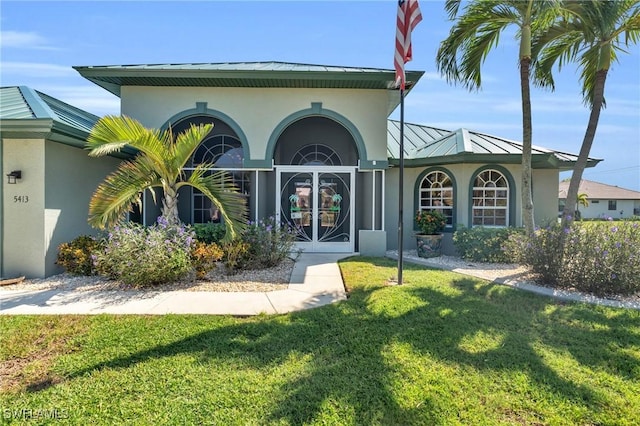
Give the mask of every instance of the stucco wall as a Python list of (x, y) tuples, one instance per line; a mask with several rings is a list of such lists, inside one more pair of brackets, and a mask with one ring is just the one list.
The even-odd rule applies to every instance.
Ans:
[(633, 216), (634, 208), (640, 207), (640, 202), (632, 200), (616, 200), (616, 210), (609, 210), (609, 200), (593, 200), (589, 199), (589, 207), (578, 206), (583, 218), (600, 218), (604, 217), (621, 218), (628, 218)]
[(557, 190), (559, 183), (559, 171), (554, 169), (539, 169), (533, 171), (532, 182), (533, 191), (534, 213), (535, 221), (536, 225), (544, 225), (549, 222), (557, 220), (558, 214), (558, 197)]
[(250, 145), (250, 159), (263, 161), (269, 139), (275, 129), (286, 117), (297, 112), (311, 108), (311, 103), (322, 103), (322, 108), (335, 112), (347, 118), (359, 131), (367, 147), (368, 160), (387, 161), (387, 112), (388, 96), (386, 91), (373, 90), (321, 89), (308, 89), (216, 88), (166, 87), (149, 87), (123, 86), (121, 92), (122, 114), (136, 118), (148, 127), (159, 128), (169, 119), (178, 113), (196, 108), (196, 102), (207, 102), (207, 108), (219, 111), (227, 115), (238, 124), (246, 136)]
[[(457, 225), (469, 226), (470, 222), (471, 180), (479, 169), (486, 167), (494, 168), (490, 165), (478, 164), (455, 164), (451, 165), (438, 166), (438, 170), (446, 170), (455, 181), (455, 221)], [(533, 176), (534, 188), (534, 211), (537, 223), (541, 223), (549, 218), (555, 218), (557, 214), (557, 200), (558, 170), (534, 170)], [(403, 235), (405, 248), (415, 248), (413, 216), (418, 207), (416, 202), (417, 198), (416, 185), (421, 173), (427, 168), (405, 168), (404, 175), (404, 200), (403, 207), (404, 219), (403, 223), (404, 229)], [(386, 175), (386, 187), (385, 224), (387, 232), (387, 243), (389, 248), (397, 249), (398, 235), (398, 189), (399, 171), (397, 167), (389, 170)], [(510, 187), (510, 197), (513, 207), (509, 222), (515, 226), (522, 226), (521, 199), (520, 165), (502, 165), (495, 168), (501, 171), (507, 171), (511, 175), (513, 187)], [(450, 236), (445, 234), (444, 244), (450, 253), (452, 248)]]
[(70, 241), (79, 235), (88, 234), (94, 234), (98, 232), (87, 224), (89, 200), (101, 181), (118, 166), (120, 160), (110, 157), (92, 158), (87, 155), (87, 151), (80, 149), (48, 141), (45, 145), (45, 174), (46, 186), (45, 190), (44, 223), (45, 275), (49, 275), (63, 271), (55, 263), (57, 252), (57, 248), (61, 243)]
[(45, 245), (43, 232), (45, 218), (44, 214), (45, 198), (44, 182), (45, 168), (45, 158), (44, 139), (3, 139), (3, 170), (22, 170), (22, 178), (15, 184), (8, 184), (3, 175), (3, 239), (3, 261), (4, 277), (14, 277), (24, 275), (28, 277), (43, 277), (45, 273), (44, 259), (45, 255)]

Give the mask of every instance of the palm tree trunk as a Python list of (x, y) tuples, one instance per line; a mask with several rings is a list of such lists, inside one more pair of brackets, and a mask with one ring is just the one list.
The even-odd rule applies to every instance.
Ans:
[(575, 210), (580, 183), (588, 161), (589, 155), (595, 136), (600, 114), (604, 100), (604, 90), (608, 69), (603, 69), (596, 72), (592, 107), (587, 128), (578, 158), (574, 167), (567, 194), (566, 202), (563, 212), (562, 223), (565, 228), (571, 224)]
[(165, 185), (164, 190), (162, 213), (163, 216), (167, 221), (169, 225), (175, 225), (179, 224), (178, 205), (178, 194), (175, 187), (169, 185)]
[(535, 229), (534, 214), (534, 208), (532, 196), (532, 119), (529, 76), (530, 72), (531, 58), (526, 56), (521, 58), (520, 65), (521, 89), (523, 120), (523, 135), (521, 185), (522, 218), (527, 234), (532, 235)]

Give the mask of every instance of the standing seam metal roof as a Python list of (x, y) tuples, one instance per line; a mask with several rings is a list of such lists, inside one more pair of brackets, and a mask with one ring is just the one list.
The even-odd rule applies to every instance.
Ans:
[(24, 97), (19, 87), (15, 86), (13, 87), (4, 87), (0, 88), (0, 119), (32, 119), (37, 118)]
[(98, 120), (99, 117), (54, 98), (41, 92), (37, 91), (25, 86), (0, 87), (0, 120), (41, 119), (50, 119), (55, 123), (67, 125), (75, 129), (88, 133)]
[[(93, 66), (74, 66), (73, 68), (84, 77), (119, 97), (122, 86), (164, 86), (187, 87), (249, 87), (272, 88), (327, 88), (374, 89), (395, 90), (395, 70), (389, 69), (363, 68), (277, 62), (248, 62), (226, 63), (119, 65)], [(406, 71), (407, 87), (406, 94), (425, 72), (422, 71)]]
[[(404, 146), (405, 160), (421, 160), (462, 154), (517, 155), (522, 155), (522, 143), (461, 128), (455, 131), (449, 131), (432, 127), (409, 123), (405, 123), (404, 128), (405, 141)], [(400, 151), (400, 122), (395, 120), (388, 120), (388, 155), (390, 159), (398, 159)], [(577, 155), (553, 150), (541, 147), (532, 146), (532, 156), (552, 156), (561, 163), (572, 163), (577, 161)], [(589, 165), (593, 166), (602, 160), (590, 158)]]

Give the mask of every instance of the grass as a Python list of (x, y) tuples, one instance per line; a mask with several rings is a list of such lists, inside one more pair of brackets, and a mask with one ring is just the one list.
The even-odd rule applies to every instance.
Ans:
[(333, 305), (287, 315), (244, 318), (205, 316), (5, 316), (0, 318), (0, 415), (10, 423), (31, 415), (35, 425), (53, 411), (70, 424), (341, 424), (427, 425), (450, 424), (637, 424), (640, 407), (640, 312), (561, 302), (453, 273), (406, 265), (403, 286), (387, 287), (384, 282), (395, 273), (395, 262), (381, 259), (353, 258), (340, 262), (350, 299)]

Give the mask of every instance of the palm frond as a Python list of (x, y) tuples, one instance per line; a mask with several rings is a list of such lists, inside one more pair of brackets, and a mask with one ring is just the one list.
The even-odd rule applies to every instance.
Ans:
[[(441, 43), (436, 56), (436, 64), (439, 71), (448, 82), (462, 85), (470, 90), (477, 90), (482, 86), (481, 67), (491, 50), (499, 44), (501, 33), (508, 27), (514, 25), (521, 31), (522, 27), (531, 21), (530, 10), (536, 11), (541, 9), (534, 0), (528, 2), (520, 1), (505, 1), (492, 0), (470, 2), (451, 29), (448, 37)], [(529, 55), (530, 48), (520, 49), (525, 55)], [(557, 3), (549, 0), (542, 3), (551, 5)]]
[(101, 229), (107, 228), (123, 220), (130, 208), (132, 203), (140, 203), (140, 195), (144, 190), (161, 184), (159, 176), (146, 164), (142, 158), (138, 158), (121, 163), (117, 170), (111, 174), (100, 184), (90, 200), (88, 224)]
[(446, 0), (444, 8), (450, 20), (454, 20), (457, 15), (461, 4), (461, 0)]
[(192, 125), (186, 130), (177, 135), (175, 141), (172, 145), (171, 149), (172, 167), (177, 170), (179, 170), (183, 168), (201, 143), (207, 136), (213, 127), (212, 123), (198, 126)]
[(229, 174), (223, 171), (216, 172), (209, 175), (205, 175), (211, 165), (209, 164), (203, 164), (195, 168), (187, 181), (179, 183), (178, 187), (188, 185), (201, 191), (218, 209), (222, 217), (226, 230), (224, 241), (230, 241), (242, 232), (246, 227), (247, 216), (246, 201), (245, 197), (239, 193)]
[(143, 153), (151, 158), (160, 165), (163, 161), (164, 146), (160, 132), (156, 130), (151, 130), (144, 127), (141, 123), (136, 120), (126, 116), (107, 116), (100, 119), (93, 127), (88, 138), (86, 147), (90, 150), (89, 155), (95, 157), (110, 154), (119, 150), (128, 145)]

